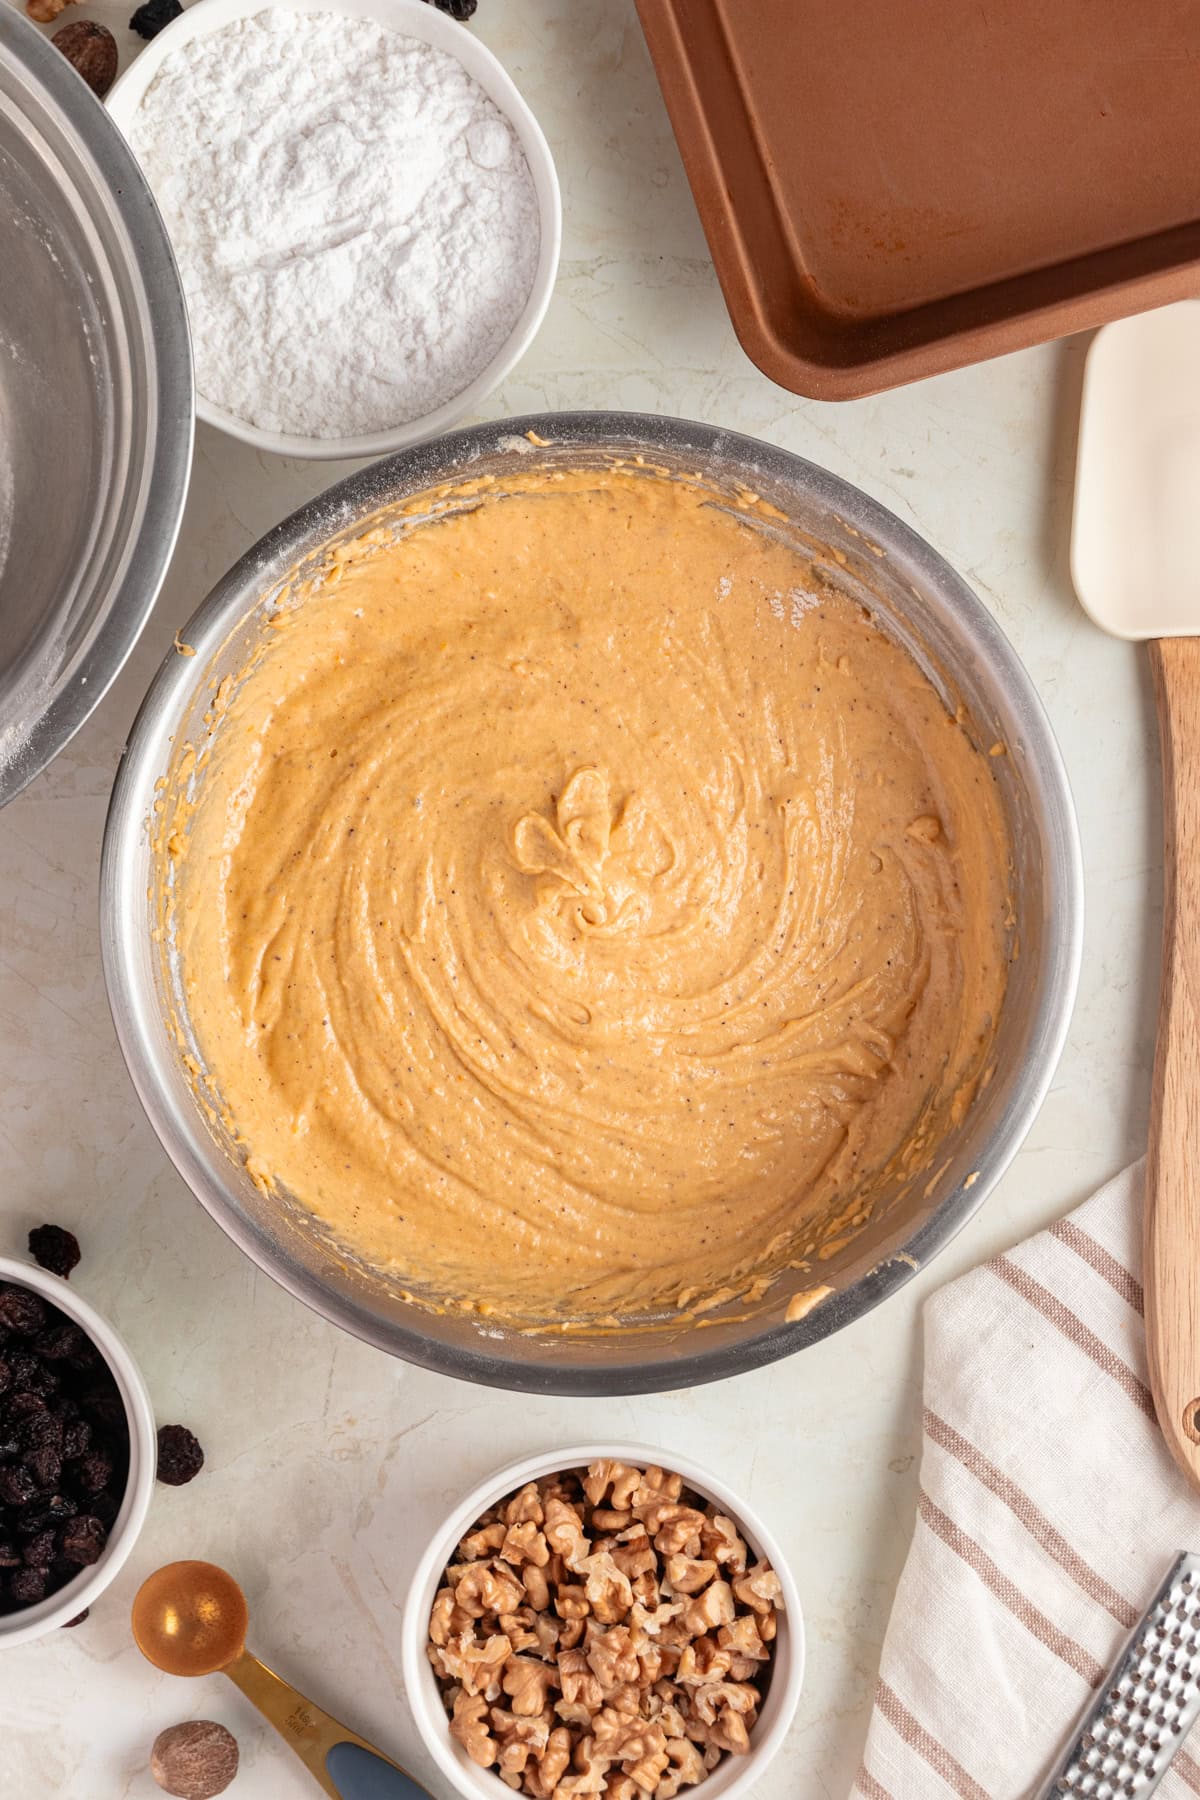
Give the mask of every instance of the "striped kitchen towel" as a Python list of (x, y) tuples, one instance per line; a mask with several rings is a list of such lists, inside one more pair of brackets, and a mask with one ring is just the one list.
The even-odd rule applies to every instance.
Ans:
[[(865, 1756), (852, 1791), (854, 1800), (1023, 1800), (1038, 1789), (1178, 1550), (1200, 1551), (1200, 1502), (1175, 1467), (1157, 1428), (1147, 1377), (1140, 1282), (1142, 1172), (1140, 1163), (1047, 1231), (947, 1286), (929, 1301), (925, 1315), (924, 1433), (917, 1524), (886, 1636)], [(1200, 1794), (1200, 1728), (1174, 1761), (1158, 1792), (1167, 1800)]]

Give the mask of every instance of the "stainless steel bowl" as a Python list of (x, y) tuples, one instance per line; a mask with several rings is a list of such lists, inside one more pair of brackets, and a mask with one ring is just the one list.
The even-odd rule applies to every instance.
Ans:
[[(102, 866), (102, 943), (107, 982), (119, 1038), (142, 1102), (172, 1160), (206, 1208), (257, 1264), (326, 1317), (390, 1352), (457, 1377), (514, 1388), (558, 1393), (620, 1393), (685, 1387), (753, 1368), (808, 1345), (865, 1313), (928, 1262), (976, 1209), (1017, 1149), (1045, 1093), (1064, 1039), (1076, 987), (1082, 931), (1082, 873), (1072, 803), (1060, 756), (1032, 685), (994, 621), (944, 561), (895, 517), (853, 488), (785, 451), (699, 424), (636, 415), (588, 413), (534, 416), (480, 427), (398, 455), (359, 472), (276, 528), (223, 578), (186, 630), (195, 657), (170, 656), (151, 685), (118, 773), (108, 820)], [(1014, 900), (1021, 955), (1014, 961), (997, 1040), (995, 1077), (979, 1093), (924, 1194), (885, 1197), (867, 1226), (814, 1276), (792, 1278), (794, 1288), (820, 1279), (835, 1295), (793, 1324), (784, 1323), (778, 1294), (751, 1319), (738, 1306), (707, 1314), (703, 1330), (664, 1323), (618, 1334), (520, 1335), (487, 1321), (418, 1310), (381, 1276), (331, 1252), (300, 1213), (258, 1192), (221, 1127), (202, 1112), (165, 1017), (182, 1006), (176, 973), (154, 937), (153, 862), (147, 827), (159, 778), (170, 778), (179, 746), (202, 735), (214, 681), (241, 668), (265, 628), (266, 601), (284, 580), (321, 567), (332, 544), (359, 531), (368, 515), (461, 475), (505, 474), (516, 459), (575, 465), (616, 453), (645, 453), (655, 464), (702, 473), (728, 488), (751, 485), (802, 531), (844, 556), (844, 582), (913, 653), (952, 703), (964, 702), (985, 744), (1001, 738), (1010, 752), (995, 763), (1014, 845)]]
[(148, 190), (115, 125), (69, 63), (12, 6), (0, 5), (0, 800), (4, 804), (43, 768), (81, 725), (118, 673), (152, 608), (175, 541), (189, 475), (193, 425), (191, 356), (183, 298), (170, 246)]

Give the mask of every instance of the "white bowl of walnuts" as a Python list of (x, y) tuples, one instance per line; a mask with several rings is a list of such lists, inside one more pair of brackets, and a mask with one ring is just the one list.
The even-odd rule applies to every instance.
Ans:
[(528, 1458), (501, 1471), (465, 1498), (419, 1561), (403, 1620), (403, 1672), (417, 1725), (439, 1767), (466, 1800), (502, 1800), (514, 1793), (544, 1800), (672, 1800), (702, 1788), (704, 1800), (733, 1800), (749, 1791), (779, 1747), (795, 1712), (803, 1678), (804, 1632), (796, 1586), (769, 1531), (722, 1482), (676, 1454), (620, 1444), (579, 1446)]

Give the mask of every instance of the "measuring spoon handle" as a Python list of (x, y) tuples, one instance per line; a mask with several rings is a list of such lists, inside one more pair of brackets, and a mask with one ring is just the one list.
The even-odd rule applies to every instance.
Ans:
[(245, 1649), (224, 1671), (291, 1747), (325, 1793), (337, 1800), (430, 1800), (427, 1792), (411, 1775), (333, 1717), (320, 1709)]

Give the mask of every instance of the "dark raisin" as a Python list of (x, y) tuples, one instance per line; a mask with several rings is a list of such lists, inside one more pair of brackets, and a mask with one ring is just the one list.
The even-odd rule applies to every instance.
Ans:
[(56, 1545), (56, 1537), (53, 1529), (45, 1529), (24, 1542), (23, 1559), (26, 1565), (44, 1570), (48, 1569), (55, 1555)]
[(6, 1285), (0, 1289), (0, 1321), (15, 1335), (25, 1337), (31, 1336), (41, 1330), (46, 1321), (46, 1308), (40, 1297), (25, 1289)]
[(26, 1348), (12, 1348), (6, 1355), (12, 1374), (11, 1387), (13, 1391), (27, 1389), (36, 1376), (40, 1366), (36, 1357)]
[(76, 1515), (79, 1510), (77, 1503), (69, 1496), (58, 1492), (47, 1497), (37, 1499), (25, 1507), (17, 1516), (17, 1533), (23, 1537), (35, 1535), (38, 1531), (56, 1526)]
[(77, 1348), (69, 1354), (67, 1360), (70, 1368), (78, 1372), (88, 1372), (104, 1365), (100, 1353), (90, 1341), (84, 1337)]
[(146, 40), (152, 39), (168, 24), (180, 15), (183, 9), (180, 0), (144, 0), (131, 17), (129, 23), (132, 30)]
[(37, 1355), (48, 1361), (62, 1361), (75, 1356), (86, 1346), (88, 1341), (82, 1331), (69, 1321), (54, 1322), (34, 1338), (32, 1348)]
[(36, 1481), (22, 1463), (0, 1467), (0, 1501), (12, 1507), (22, 1507), (38, 1493)]
[(46, 1410), (30, 1415), (21, 1421), (18, 1427), (18, 1437), (26, 1453), (49, 1446), (60, 1453), (63, 1435), (62, 1421), (51, 1411)]
[(107, 1539), (107, 1530), (101, 1520), (93, 1515), (83, 1515), (68, 1522), (63, 1528), (59, 1544), (60, 1554), (67, 1561), (84, 1566), (92, 1565), (98, 1560)]
[(17, 1429), (29, 1417), (46, 1413), (47, 1405), (44, 1397), (29, 1390), (23, 1389), (8, 1396), (4, 1404), (4, 1416), (7, 1424)]
[(2, 1395), (12, 1386), (13, 1374), (11, 1362), (6, 1357), (0, 1356), (0, 1395)]
[(21, 1552), (13, 1542), (7, 1540), (0, 1542), (0, 1570), (22, 1566), (23, 1559)]
[(113, 1472), (113, 1462), (108, 1454), (100, 1450), (93, 1450), (78, 1458), (72, 1471), (72, 1478), (79, 1489), (88, 1494), (99, 1494), (107, 1487)]
[(64, 1461), (80, 1456), (88, 1450), (91, 1440), (91, 1428), (84, 1418), (73, 1418), (65, 1425), (61, 1453)]
[(23, 1568), (14, 1572), (10, 1578), (10, 1592), (14, 1600), (21, 1606), (31, 1605), (43, 1599), (46, 1592), (46, 1572), (39, 1568)]
[(44, 1224), (29, 1231), (28, 1238), (29, 1251), (40, 1266), (65, 1279), (80, 1261), (80, 1247), (74, 1234), (64, 1228), (51, 1224)]
[(197, 1439), (187, 1428), (180, 1425), (170, 1425), (159, 1428), (157, 1436), (157, 1479), (167, 1485), (184, 1485), (198, 1474), (204, 1463), (204, 1453)]
[(67, 1629), (75, 1627), (86, 1621), (89, 1616), (90, 1609), (86, 1608), (73, 1618), (65, 1622), (61, 1629)]
[(477, 9), (478, 0), (431, 0), (438, 10), (461, 22), (465, 22), (474, 16)]
[(62, 1472), (61, 1460), (57, 1448), (48, 1444), (25, 1455), (24, 1464), (42, 1489), (52, 1489), (58, 1486)]

